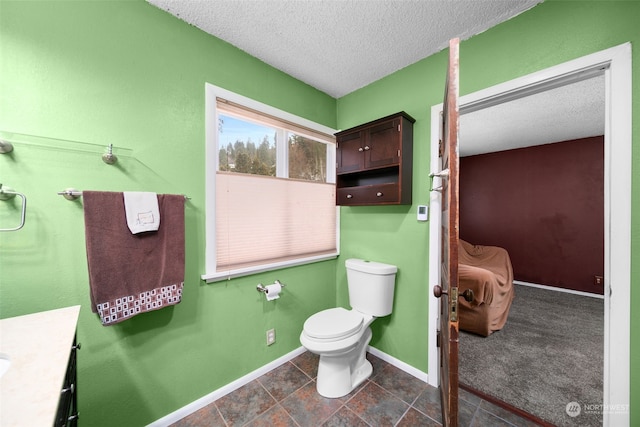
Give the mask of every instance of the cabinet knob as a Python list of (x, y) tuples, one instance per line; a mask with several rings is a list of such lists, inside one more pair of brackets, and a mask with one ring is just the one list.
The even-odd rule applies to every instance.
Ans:
[(376, 196), (379, 197), (383, 196), (383, 193), (382, 192), (378, 192), (377, 191)]
[(73, 383), (68, 387), (61, 390), (61, 394), (65, 394), (69, 392), (72, 394), (74, 393), (75, 389), (75, 387)]
[(348, 194), (346, 196), (347, 199), (351, 199), (353, 196), (354, 195)]
[(361, 147), (359, 148), (358, 149), (359, 152), (363, 152), (365, 150)]
[(364, 149), (366, 151), (370, 150), (370, 147), (369, 146), (365, 146)]

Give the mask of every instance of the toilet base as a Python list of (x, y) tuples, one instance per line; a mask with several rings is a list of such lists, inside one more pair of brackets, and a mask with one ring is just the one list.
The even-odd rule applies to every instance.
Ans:
[(335, 355), (320, 355), (317, 379), (317, 392), (324, 397), (331, 398), (338, 398), (347, 395), (368, 378), (370, 377), (373, 371), (372, 365), (366, 358), (366, 349), (372, 337), (371, 329), (367, 328), (361, 339), (354, 348), (343, 353)]

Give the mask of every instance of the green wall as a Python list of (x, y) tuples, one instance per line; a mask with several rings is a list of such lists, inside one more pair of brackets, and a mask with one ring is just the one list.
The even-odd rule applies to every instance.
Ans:
[[(416, 222), (416, 205), (428, 203), (430, 159), (430, 107), (442, 102), (447, 62), (446, 52), (440, 52), (338, 100), (338, 128), (342, 129), (399, 111), (404, 110), (416, 119), (414, 134), (414, 158), (413, 203), (411, 207), (382, 208), (366, 207), (341, 208), (341, 250), (344, 257), (361, 255), (375, 260), (398, 264), (400, 272), (397, 283), (397, 299), (392, 317), (374, 322), (374, 346), (422, 370), (427, 371), (426, 345), (428, 310), (426, 304), (432, 284), (427, 283), (428, 225)], [(460, 87), (463, 95), (626, 42), (640, 43), (640, 1), (548, 1), (504, 23), (461, 43), (460, 52)], [(631, 330), (631, 402), (637, 403), (640, 399), (640, 312), (632, 309)], [(634, 119), (633, 124), (633, 188), (637, 189), (640, 182), (639, 151), (634, 149), (639, 139), (640, 66), (635, 65), (633, 72)], [(632, 256), (640, 250), (640, 209), (638, 197), (633, 196)], [(635, 288), (640, 285), (640, 273), (636, 262), (632, 267), (631, 306), (640, 305), (640, 294)], [(346, 282), (339, 279), (337, 293), (338, 301), (344, 305), (348, 301)], [(630, 425), (640, 425), (640, 409), (632, 404)], [(338, 279), (344, 273), (344, 266), (338, 263)]]
[[(298, 347), (301, 324), (310, 314), (331, 306), (348, 304), (343, 259), (358, 257), (399, 265), (394, 313), (375, 322), (373, 346), (421, 370), (427, 371), (428, 295), (428, 224), (415, 221), (416, 204), (428, 204), (430, 107), (442, 101), (447, 56), (440, 52), (337, 101), (142, 1), (25, 2), (0, 0), (0, 130), (52, 138), (35, 144), (18, 144), (13, 154), (0, 156), (0, 182), (28, 195), (27, 226), (18, 232), (0, 234), (0, 314), (2, 318), (77, 304), (82, 304), (78, 335), (83, 345), (79, 364), (80, 409), (84, 425), (141, 425), (154, 421)], [(412, 207), (341, 207), (341, 255), (340, 259), (208, 285), (199, 280), (204, 268), (204, 86), (206, 81), (331, 127), (342, 129), (403, 110), (418, 120), (414, 126), (414, 187)], [(70, 188), (117, 191), (138, 190), (187, 194), (192, 198), (186, 208), (186, 279), (183, 301), (177, 306), (138, 316), (119, 325), (104, 328), (90, 311), (81, 202), (69, 202), (55, 192)], [(461, 44), (461, 94), (465, 94), (615, 45), (639, 40), (640, 2), (565, 2), (551, 0)], [(640, 314), (632, 311), (631, 338), (632, 402), (640, 397)], [(281, 299), (268, 305), (255, 290), (255, 284), (277, 279), (289, 285)], [(100, 151), (109, 143), (122, 148), (117, 166), (107, 166), (100, 159)], [(638, 198), (633, 199), (632, 254), (640, 250)], [(637, 266), (632, 269), (632, 305), (640, 303)], [(271, 348), (264, 345), (266, 328), (276, 327), (279, 341)], [(640, 67), (634, 66), (634, 111), (638, 111)], [(640, 424), (640, 411), (632, 407), (632, 425)], [(634, 167), (633, 186), (637, 189), (640, 172)], [(0, 211), (0, 221), (6, 221), (7, 209)], [(638, 164), (638, 152), (634, 150), (633, 165)], [(638, 135), (638, 120), (634, 120), (634, 135)]]
[[(0, 130), (51, 138), (46, 140), (27, 138), (29, 145), (16, 142), (13, 154), (0, 156), (0, 182), (26, 194), (28, 199), (26, 225), (18, 232), (0, 233), (0, 313), (2, 318), (73, 305), (82, 305), (77, 337), (83, 346), (79, 356), (79, 401), (82, 426), (138, 426), (148, 424), (299, 347), (299, 334), (304, 320), (313, 313), (335, 305), (335, 260), (207, 285), (199, 279), (204, 270), (204, 92), (205, 81), (334, 128), (336, 100), (142, 1), (0, 2)], [(90, 309), (82, 201), (69, 202), (55, 193), (69, 187), (82, 190), (143, 191), (186, 194), (192, 198), (186, 205), (186, 277), (183, 301), (176, 306), (137, 316), (116, 326), (103, 327)], [(289, 285), (280, 299), (268, 304), (255, 288), (258, 283), (272, 283), (276, 278)], [(99, 157), (109, 143), (128, 149), (115, 152), (121, 157), (115, 166), (105, 165)], [(19, 218), (10, 208), (20, 206), (17, 200), (0, 207), (0, 225)], [(267, 348), (265, 330), (276, 327), (277, 343)]]

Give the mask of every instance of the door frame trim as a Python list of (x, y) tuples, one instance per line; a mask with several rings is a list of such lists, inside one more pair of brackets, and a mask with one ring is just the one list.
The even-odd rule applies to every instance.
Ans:
[[(625, 43), (620, 45), (573, 60), (460, 97), (460, 115), (555, 87), (565, 85), (601, 73), (605, 75), (605, 174), (605, 251), (604, 340), (603, 425), (630, 425), (629, 405), (630, 401), (630, 303), (631, 257), (632, 84), (631, 43)], [(438, 300), (432, 295), (429, 300), (428, 362), (428, 378), (431, 385), (438, 386), (439, 366), (435, 327), (438, 323)], [(439, 283), (440, 250), (438, 244), (440, 237), (440, 220), (438, 215), (430, 215), (429, 242), (429, 287)], [(431, 107), (431, 162), (432, 168), (439, 164), (438, 145), (440, 134), (439, 118), (442, 110), (442, 103)], [(440, 206), (440, 193), (434, 190), (430, 195), (431, 212), (438, 212)], [(433, 187), (440, 185), (435, 178)]]

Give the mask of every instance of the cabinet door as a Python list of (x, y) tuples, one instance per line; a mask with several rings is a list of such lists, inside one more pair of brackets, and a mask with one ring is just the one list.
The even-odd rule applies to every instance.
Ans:
[(337, 174), (361, 170), (365, 167), (363, 154), (364, 150), (363, 131), (356, 131), (346, 134), (340, 135), (337, 140), (336, 160)]
[(394, 119), (377, 125), (370, 128), (368, 132), (368, 137), (364, 146), (365, 154), (365, 168), (376, 168), (395, 165), (399, 164), (400, 160), (399, 152), (400, 148), (400, 136), (401, 134), (399, 129), (400, 123), (400, 119)]

